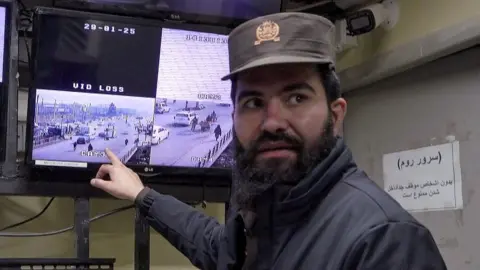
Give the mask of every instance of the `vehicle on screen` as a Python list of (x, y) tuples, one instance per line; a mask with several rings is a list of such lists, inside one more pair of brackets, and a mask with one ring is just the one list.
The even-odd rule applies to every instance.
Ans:
[(161, 126), (154, 126), (152, 132), (152, 138), (151, 143), (152, 145), (156, 145), (158, 144), (169, 137), (170, 133), (167, 129)]
[(174, 117), (174, 125), (177, 126), (190, 126), (196, 116), (196, 114), (192, 112), (186, 111), (181, 111), (183, 112), (178, 112)]

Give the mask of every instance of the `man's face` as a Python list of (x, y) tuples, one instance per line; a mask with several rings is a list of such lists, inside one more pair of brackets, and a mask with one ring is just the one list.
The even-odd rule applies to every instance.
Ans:
[(238, 176), (237, 182), (241, 198), (236, 198), (244, 202), (267, 188), (276, 182), (296, 183), (314, 166), (326, 157), (335, 145), (336, 137), (341, 130), (346, 103), (342, 98), (328, 104), (326, 95), (321, 78), (313, 65), (300, 65), (276, 65), (258, 68), (239, 74), (236, 87), (235, 108), (233, 118), (234, 122), (236, 149), (236, 172)]

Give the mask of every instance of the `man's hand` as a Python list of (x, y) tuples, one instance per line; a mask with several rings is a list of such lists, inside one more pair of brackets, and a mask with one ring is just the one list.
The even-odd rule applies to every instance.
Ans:
[[(126, 199), (132, 201), (134, 201), (137, 196), (144, 188), (144, 186), (138, 175), (124, 165), (113, 152), (106, 148), (106, 153), (112, 164), (105, 164), (101, 166), (94, 179), (91, 180), (91, 185), (104, 191), (119, 199)], [(108, 175), (111, 180), (104, 180)]]

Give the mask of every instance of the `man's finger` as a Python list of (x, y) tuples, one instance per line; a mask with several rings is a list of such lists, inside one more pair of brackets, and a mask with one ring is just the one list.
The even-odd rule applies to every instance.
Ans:
[(105, 151), (107, 156), (114, 166), (115, 165), (123, 165), (123, 164), (120, 160), (110, 149), (106, 148)]
[(108, 193), (111, 193), (112, 191), (112, 182), (106, 180), (95, 178), (91, 180), (91, 185), (96, 188), (100, 189)]
[(103, 164), (99, 169), (95, 177), (95, 178), (102, 179), (109, 174), (113, 170), (113, 166), (109, 164)]

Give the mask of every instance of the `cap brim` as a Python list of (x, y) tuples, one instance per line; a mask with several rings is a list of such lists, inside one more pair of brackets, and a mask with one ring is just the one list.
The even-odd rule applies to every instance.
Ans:
[(305, 63), (326, 64), (333, 63), (333, 61), (328, 59), (321, 59), (313, 57), (300, 56), (286, 55), (278, 55), (274, 56), (268, 56), (260, 58), (249, 63), (233, 71), (221, 79), (222, 81), (230, 79), (234, 76), (241, 72), (254, 68), (270, 65), (279, 64)]

